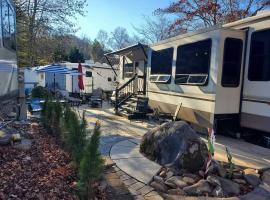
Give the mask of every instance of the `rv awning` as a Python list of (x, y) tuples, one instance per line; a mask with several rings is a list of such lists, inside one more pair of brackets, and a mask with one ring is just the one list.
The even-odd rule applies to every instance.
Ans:
[(81, 73), (80, 73), (76, 70), (72, 70), (65, 67), (61, 65), (50, 65), (40, 68), (35, 70), (38, 72), (41, 72), (57, 74), (64, 74), (74, 76), (84, 75)]
[(109, 65), (110, 65), (114, 72), (115, 72), (113, 65), (115, 65), (119, 64), (119, 60), (120, 56), (125, 56), (127, 57), (133, 62), (141, 60), (143, 60), (147, 61), (147, 52), (148, 46), (140, 43), (137, 44), (109, 53), (105, 54), (105, 57)]
[(127, 47), (110, 53), (104, 55), (107, 57), (107, 58), (121, 56), (127, 56), (130, 60), (134, 61), (143, 60), (147, 61), (147, 53), (148, 46), (140, 43), (138, 43), (138, 44)]

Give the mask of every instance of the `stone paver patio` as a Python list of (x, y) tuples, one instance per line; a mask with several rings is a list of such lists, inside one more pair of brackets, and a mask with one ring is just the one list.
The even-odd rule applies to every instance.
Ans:
[[(102, 125), (102, 136), (101, 140), (102, 152), (106, 152), (108, 156), (109, 150), (113, 144), (126, 139), (134, 139), (138, 140), (150, 129), (158, 125), (140, 121), (130, 121), (122, 117), (114, 115), (113, 109), (105, 104), (104, 108), (100, 109), (92, 109), (86, 108), (87, 120), (90, 126), (93, 126), (96, 120), (100, 120)], [(264, 148), (244, 141), (222, 136), (218, 135), (216, 137), (216, 146), (215, 159), (222, 161), (227, 161), (227, 157), (225, 147), (228, 146), (232, 154), (234, 163), (238, 165), (244, 166), (257, 169), (266, 168), (270, 167), (270, 149)], [(201, 137), (206, 141), (205, 136)]]
[[(100, 144), (100, 150), (103, 156), (110, 156), (110, 157), (116, 165), (114, 169), (122, 181), (128, 188), (131, 194), (137, 199), (149, 199), (158, 200), (163, 199), (153, 189), (153, 188), (147, 185), (152, 178), (160, 169), (159, 165), (143, 157), (139, 152), (139, 144), (142, 137), (147, 131), (158, 125), (139, 121), (130, 121), (124, 118), (115, 115), (112, 108), (106, 106), (102, 109), (98, 109), (80, 108), (80, 110), (84, 109), (86, 112), (86, 119), (91, 130), (98, 119), (101, 123), (101, 130), (102, 132)], [(225, 147), (229, 147), (233, 156), (233, 161), (235, 164), (258, 169), (270, 167), (270, 149), (268, 149), (242, 141), (222, 136), (217, 136), (216, 141), (216, 146), (215, 159), (222, 161), (227, 161), (227, 157)], [(205, 140), (204, 136), (201, 137)]]

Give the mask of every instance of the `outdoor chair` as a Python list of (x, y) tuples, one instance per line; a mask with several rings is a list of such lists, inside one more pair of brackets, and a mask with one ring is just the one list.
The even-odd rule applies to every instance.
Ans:
[(141, 97), (139, 96), (138, 95), (137, 100), (136, 111), (135, 109), (134, 114), (140, 118), (146, 118), (148, 111), (149, 113), (149, 108), (148, 103), (149, 99), (145, 97)]
[(102, 89), (98, 88), (98, 89), (93, 90), (92, 94), (90, 98), (89, 105), (92, 107), (98, 107), (98, 106), (102, 107), (103, 98), (102, 100), (103, 93)]

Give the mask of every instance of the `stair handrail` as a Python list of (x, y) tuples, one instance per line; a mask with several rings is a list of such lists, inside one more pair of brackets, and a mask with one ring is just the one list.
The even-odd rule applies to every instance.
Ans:
[(120, 91), (121, 90), (124, 88), (130, 83), (137, 78), (137, 76), (139, 75), (135, 74), (130, 78), (132, 79), (130, 79), (118, 88), (116, 90)]
[[(118, 88), (116, 88), (115, 93), (116, 94), (115, 97), (115, 112), (118, 113), (118, 109), (121, 104), (129, 98), (129, 97), (126, 98), (120, 102), (119, 101), (119, 92), (129, 85), (132, 82), (137, 78), (138, 78), (138, 76), (136, 72), (128, 81)], [(133, 95), (132, 93), (131, 95)]]

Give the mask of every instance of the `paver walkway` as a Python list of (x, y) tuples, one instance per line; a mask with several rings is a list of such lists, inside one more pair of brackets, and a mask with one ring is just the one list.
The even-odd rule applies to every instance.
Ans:
[[(150, 129), (158, 125), (152, 124), (140, 121), (130, 121), (124, 118), (114, 115), (113, 109), (108, 107), (98, 109), (80, 108), (80, 111), (86, 110), (86, 119), (91, 130), (98, 119), (101, 123), (101, 130), (102, 132), (100, 144), (100, 151), (105, 156), (111, 156), (111, 158), (116, 164), (114, 169), (117, 174), (133, 196), (137, 199), (145, 199), (158, 200), (162, 199), (151, 187), (146, 184), (150, 181), (153, 175), (158, 172), (160, 166), (143, 157), (139, 152), (139, 142), (143, 135)], [(233, 156), (233, 160), (235, 164), (259, 169), (260, 168), (270, 167), (270, 149), (268, 149), (242, 141), (222, 136), (217, 136), (216, 141), (216, 146), (215, 159), (222, 161), (227, 161), (225, 146), (229, 147)], [(205, 140), (205, 136), (201, 136)]]
[(139, 145), (138, 141), (134, 142), (134, 140), (125, 140), (115, 144), (111, 149), (110, 154), (111, 159), (113, 160), (120, 169), (130, 176), (145, 184), (148, 184), (152, 179), (154, 175), (156, 175), (161, 168), (161, 166), (156, 163), (149, 160), (142, 155), (139, 151)]

